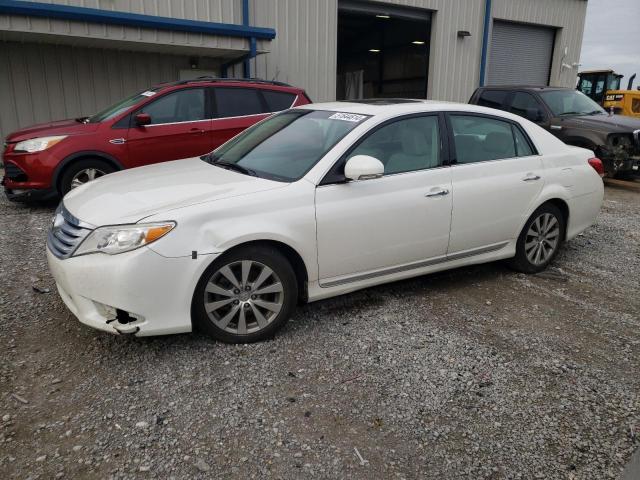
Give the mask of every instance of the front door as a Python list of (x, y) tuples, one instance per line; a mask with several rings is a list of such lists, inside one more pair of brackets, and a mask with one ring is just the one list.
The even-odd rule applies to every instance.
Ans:
[(541, 192), (544, 182), (541, 157), (537, 154), (525, 133), (514, 123), (484, 115), (450, 114), (450, 120), (454, 142), (456, 163), (451, 167), (454, 194), (450, 240), (448, 253), (452, 255), (463, 252), (496, 248), (508, 241), (518, 237), (520, 228), (526, 219), (522, 216), (529, 211)]
[(445, 257), (448, 242), (452, 200), (450, 167), (443, 166), (441, 130), (438, 115), (427, 115), (400, 119), (377, 128), (347, 154), (346, 158), (358, 155), (369, 155), (381, 160), (385, 167), (385, 176), (376, 179), (320, 185), (316, 191), (316, 207), (318, 258), (321, 284), (354, 280), (364, 276), (389, 274), (396, 267), (409, 267), (412, 262)]
[(213, 148), (213, 139), (211, 129), (212, 121), (208, 112), (206, 97), (206, 88), (190, 88), (171, 92), (142, 107), (140, 111), (135, 112), (133, 116), (139, 113), (148, 113), (151, 118), (151, 124), (144, 126), (131, 125), (128, 134), (127, 143), (130, 161), (133, 166), (137, 166), (166, 161), (193, 157), (209, 153)]

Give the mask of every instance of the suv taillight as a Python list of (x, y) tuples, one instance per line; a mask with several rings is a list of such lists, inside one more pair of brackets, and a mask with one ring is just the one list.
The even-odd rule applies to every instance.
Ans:
[(605, 171), (604, 166), (602, 162), (599, 158), (595, 157), (588, 159), (588, 163), (595, 169), (598, 174), (602, 177), (605, 175)]

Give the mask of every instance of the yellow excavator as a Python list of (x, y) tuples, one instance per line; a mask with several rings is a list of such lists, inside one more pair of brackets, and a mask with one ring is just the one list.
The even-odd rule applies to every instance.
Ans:
[(577, 89), (601, 105), (607, 110), (617, 114), (640, 118), (640, 85), (636, 91), (632, 89), (636, 74), (633, 74), (629, 79), (626, 90), (621, 90), (620, 85), (623, 75), (618, 74), (612, 70), (592, 70), (578, 73), (578, 80)]

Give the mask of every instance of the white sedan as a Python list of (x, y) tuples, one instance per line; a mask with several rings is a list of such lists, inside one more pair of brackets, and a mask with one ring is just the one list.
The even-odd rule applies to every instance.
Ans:
[(469, 105), (412, 100), (374, 100), (361, 102), (314, 104), (279, 113), (262, 121), (204, 157), (158, 164), (111, 174), (71, 191), (60, 204), (48, 236), (48, 262), (63, 301), (82, 323), (108, 332), (151, 335), (187, 332), (196, 327), (224, 342), (251, 342), (268, 338), (284, 325), (298, 302), (309, 302), (380, 284), (461, 266), (505, 259), (517, 270), (528, 273), (541, 271), (553, 261), (563, 241), (573, 238), (593, 223), (602, 203), (601, 163), (591, 151), (568, 146), (528, 120), (505, 112)]

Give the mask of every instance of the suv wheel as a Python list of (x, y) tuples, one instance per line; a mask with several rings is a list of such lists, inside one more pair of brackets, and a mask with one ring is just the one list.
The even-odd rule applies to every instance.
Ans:
[(557, 255), (563, 238), (565, 226), (565, 220), (560, 210), (552, 204), (548, 203), (541, 206), (531, 215), (519, 236), (516, 247), (516, 256), (510, 260), (510, 266), (516, 270), (525, 273), (536, 273), (545, 269)]
[(218, 340), (229, 343), (249, 343), (263, 340), (271, 337), (283, 326), (293, 313), (297, 302), (298, 292), (295, 274), (289, 262), (278, 250), (267, 247), (248, 246), (238, 249), (222, 256), (211, 264), (201, 278), (195, 290), (192, 307), (193, 324), (205, 333)]
[(96, 159), (86, 159), (75, 162), (65, 170), (60, 181), (60, 189), (59, 193), (63, 196), (71, 190), (102, 176), (111, 173), (115, 170), (109, 163), (103, 160), (95, 158)]

